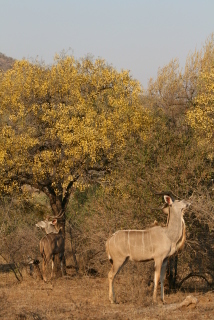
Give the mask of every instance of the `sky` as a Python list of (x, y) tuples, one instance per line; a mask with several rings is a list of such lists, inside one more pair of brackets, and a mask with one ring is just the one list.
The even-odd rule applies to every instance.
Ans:
[(97, 58), (102, 58), (118, 70), (125, 69), (146, 88), (149, 78), (156, 78), (158, 69), (163, 67), (175, 58), (179, 59), (181, 67), (184, 67), (187, 55), (202, 48), (206, 40), (214, 31), (214, 0), (82, 0), (0, 0), (0, 52), (10, 57), (17, 59), (25, 58), (31, 60), (37, 59), (42, 60), (47, 64), (51, 64), (56, 53), (60, 54), (63, 51), (77, 59), (84, 57), (89, 54)]

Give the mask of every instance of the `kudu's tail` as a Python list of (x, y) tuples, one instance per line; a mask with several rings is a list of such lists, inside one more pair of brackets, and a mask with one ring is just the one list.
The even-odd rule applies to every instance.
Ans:
[(109, 246), (109, 242), (110, 238), (108, 238), (108, 240), (106, 242), (106, 250), (108, 258), (111, 264), (113, 264), (113, 262), (112, 258), (110, 254)]

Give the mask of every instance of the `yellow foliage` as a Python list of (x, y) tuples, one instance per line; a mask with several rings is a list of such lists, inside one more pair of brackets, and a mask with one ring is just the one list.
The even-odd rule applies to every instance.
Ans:
[(139, 103), (139, 95), (143, 90), (137, 81), (132, 79), (127, 71), (118, 72), (103, 60), (99, 59), (94, 62), (90, 59), (86, 58), (78, 61), (69, 56), (63, 57), (56, 56), (54, 64), (50, 67), (30, 63), (26, 60), (16, 61), (12, 69), (0, 74), (0, 111), (1, 115), (0, 128), (0, 189), (5, 191), (5, 185), (12, 187), (12, 182), (27, 183), (43, 188), (49, 186), (54, 189), (56, 194), (62, 194), (73, 178), (77, 175), (84, 175), (88, 169), (96, 166), (106, 169), (114, 157), (120, 153), (125, 144), (128, 137), (134, 134), (146, 139), (151, 122), (151, 115)]
[(214, 156), (213, 149), (214, 127), (214, 34), (205, 45), (204, 52), (201, 64), (201, 70), (199, 74), (197, 86), (197, 94), (194, 100), (194, 105), (187, 114), (187, 119), (189, 123), (194, 129), (199, 143), (207, 148), (210, 153), (209, 155), (212, 159)]
[(146, 96), (144, 97), (144, 101), (151, 107), (155, 109), (161, 108), (171, 120), (172, 126), (175, 126), (178, 118), (178, 129), (181, 115), (185, 116), (189, 125), (193, 128), (198, 142), (206, 151), (211, 159), (214, 157), (213, 147), (214, 129), (214, 33), (207, 41), (203, 49), (195, 52), (187, 57), (186, 63), (184, 71), (181, 70), (177, 59), (172, 60), (169, 64), (158, 70), (157, 79), (155, 80), (150, 80)]

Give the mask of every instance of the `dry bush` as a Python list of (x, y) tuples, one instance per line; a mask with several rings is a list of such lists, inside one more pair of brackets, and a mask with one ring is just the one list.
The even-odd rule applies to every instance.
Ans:
[(39, 248), (38, 244), (39, 242), (38, 236), (37, 236), (35, 231), (30, 228), (24, 227), (26, 228), (19, 228), (12, 233), (2, 239), (2, 245), (1, 249), (2, 255), (9, 258), (6, 260), (20, 262), (28, 261), (28, 257), (37, 258), (38, 258)]
[(79, 228), (72, 226), (71, 222), (67, 224), (66, 245), (66, 257), (67, 265), (71, 264), (75, 270), (82, 274), (99, 275), (101, 276), (106, 275), (106, 266), (108, 263), (105, 247), (105, 243), (107, 239), (108, 234), (104, 220), (101, 216), (96, 215), (91, 219), (86, 217), (83, 224), (79, 226)]
[(1, 258), (0, 263), (3, 269), (7, 269), (7, 265), (11, 265), (10, 270), (14, 272), (14, 274), (18, 280), (22, 280), (25, 275), (31, 273), (29, 262), (32, 259), (40, 259), (39, 246), (39, 240), (42, 234), (37, 231), (35, 225), (35, 216), (41, 214), (41, 209), (33, 204), (32, 203), (32, 198), (21, 197), (21, 195), (14, 195), (11, 197), (7, 196), (0, 198), (0, 255)]

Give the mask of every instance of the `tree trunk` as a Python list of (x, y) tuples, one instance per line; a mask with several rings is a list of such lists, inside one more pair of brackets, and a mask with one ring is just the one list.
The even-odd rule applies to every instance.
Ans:
[[(54, 202), (53, 199), (54, 198), (57, 200), (56, 197), (55, 197), (51, 197), (51, 199), (50, 204), (52, 209), (53, 215), (54, 216), (57, 218), (57, 216), (61, 216), (60, 217), (57, 221), (58, 226), (61, 227), (62, 233), (65, 240), (66, 240), (65, 224), (66, 224), (65, 208), (63, 208), (63, 206), (62, 202), (58, 201)], [(60, 276), (61, 275), (61, 271), (60, 260), (58, 255), (56, 255), (55, 260), (55, 262), (56, 274)], [(63, 274), (66, 275), (66, 263), (65, 254), (63, 257)], [(65, 253), (65, 249), (64, 247), (64, 251)]]
[[(37, 184), (38, 188), (42, 191), (48, 196), (53, 214), (53, 216), (57, 218), (59, 215), (60, 217), (57, 222), (60, 228), (61, 226), (64, 239), (66, 238), (65, 226), (66, 220), (65, 212), (68, 204), (71, 193), (73, 189), (73, 183), (78, 180), (79, 176), (78, 174), (77, 174), (73, 181), (71, 181), (68, 185), (66, 190), (61, 190), (61, 193), (58, 195), (56, 194), (54, 189), (50, 183), (48, 183), (45, 185), (41, 183)], [(65, 256), (64, 254), (63, 263), (63, 271), (65, 275), (66, 273), (66, 261)], [(57, 255), (56, 260), (58, 266), (59, 264), (59, 258)], [(60, 185), (59, 187), (59, 191), (61, 189)]]
[[(64, 211), (62, 218), (58, 219), (57, 224), (58, 222), (59, 227), (61, 227), (62, 233), (65, 241), (66, 239), (66, 235), (65, 228), (66, 220), (65, 213)], [(61, 272), (61, 269), (60, 262), (58, 254), (55, 259), (56, 265), (57, 274)], [(64, 253), (63, 260), (63, 274), (66, 275), (66, 262), (65, 255)], [(62, 212), (59, 212), (58, 216), (60, 214), (61, 216)], [(64, 247), (64, 251), (65, 253), (65, 249)]]

